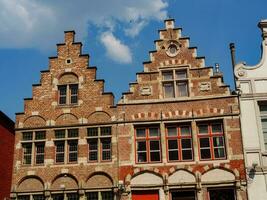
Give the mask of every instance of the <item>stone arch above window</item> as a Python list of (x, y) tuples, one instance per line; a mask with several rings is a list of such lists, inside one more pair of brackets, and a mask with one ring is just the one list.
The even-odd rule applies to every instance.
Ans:
[(168, 181), (169, 184), (177, 184), (196, 183), (196, 179), (195, 176), (191, 173), (187, 171), (183, 170), (179, 170), (175, 172), (169, 176)]
[(46, 126), (46, 123), (45, 119), (40, 116), (31, 116), (27, 118), (26, 118), (24, 122), (23, 123), (23, 127), (42, 127)]
[(61, 75), (59, 79), (59, 85), (63, 85), (67, 84), (78, 83), (78, 76), (76, 74), (72, 73), (66, 73), (62, 75)]
[(69, 174), (63, 174), (58, 176), (54, 179), (54, 180), (51, 185), (51, 190), (77, 190), (78, 188), (78, 180), (77, 182), (76, 178)]
[(96, 173), (89, 176), (89, 177), (87, 181), (86, 182), (85, 187), (88, 188), (109, 188), (113, 187), (113, 182), (110, 176), (104, 173)]
[(88, 122), (91, 123), (107, 122), (111, 121), (111, 118), (109, 114), (103, 111), (97, 111), (92, 113), (91, 113), (89, 117), (88, 118)]
[(212, 169), (208, 171), (202, 175), (201, 181), (202, 183), (219, 182), (217, 181), (224, 182), (234, 182), (235, 180), (235, 175), (227, 170), (221, 169), (215, 168), (217, 169)]
[(56, 121), (56, 125), (72, 124), (78, 124), (78, 120), (77, 116), (73, 115), (75, 114), (65, 113), (67, 114), (63, 114), (57, 117)]
[(38, 177), (27, 177), (23, 178), (21, 182), (19, 184), (17, 188), (16, 192), (34, 192), (43, 191), (44, 189), (44, 185), (42, 180)]
[(130, 182), (131, 186), (144, 186), (148, 185), (146, 186), (153, 185), (161, 185), (163, 184), (163, 180), (160, 176), (150, 172), (146, 172), (142, 173), (132, 178)]

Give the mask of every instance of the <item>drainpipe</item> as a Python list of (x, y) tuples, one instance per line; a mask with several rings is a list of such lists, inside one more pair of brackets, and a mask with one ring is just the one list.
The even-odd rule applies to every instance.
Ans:
[(229, 46), (231, 54), (232, 68), (234, 77), (234, 81), (235, 91), (237, 91), (236, 83), (236, 79), (235, 75), (234, 70), (236, 64), (235, 57), (235, 44), (234, 43), (230, 43)]

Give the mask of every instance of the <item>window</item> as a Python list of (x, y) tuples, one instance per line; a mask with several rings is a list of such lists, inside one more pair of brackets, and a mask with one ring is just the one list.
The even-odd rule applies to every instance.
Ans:
[(111, 127), (92, 127), (87, 129), (88, 150), (88, 159), (90, 162), (107, 161), (111, 161), (112, 150), (111, 149), (111, 135), (112, 137), (111, 131)]
[(224, 139), (223, 126), (221, 122), (208, 122), (206, 123), (202, 123), (198, 124), (198, 138), (199, 146), (200, 158), (201, 160), (214, 159), (222, 159), (226, 158), (225, 151), (225, 144)]
[(58, 101), (59, 105), (63, 105), (76, 104), (78, 103), (78, 84), (68, 84), (66, 85), (59, 85), (58, 88), (58, 97), (59, 95)]
[(95, 192), (90, 192), (86, 193), (86, 200), (112, 200), (114, 199), (113, 194), (113, 192), (111, 191), (97, 191)]
[(45, 196), (40, 194), (38, 195), (19, 195), (17, 199), (20, 200), (45, 200)]
[(77, 162), (78, 158), (78, 141), (79, 133), (78, 129), (58, 129), (60, 130), (55, 130), (55, 162), (58, 163), (65, 163), (66, 161), (69, 163)]
[(209, 199), (212, 200), (222, 199), (229, 200), (236, 200), (235, 196), (235, 192), (234, 189), (213, 189), (209, 190)]
[(182, 161), (191, 160), (193, 159), (192, 148), (192, 141), (191, 126), (189, 125), (168, 125), (166, 129), (167, 133), (166, 135), (167, 139), (168, 159), (170, 161)]
[(188, 96), (188, 83), (187, 70), (185, 69), (183, 70), (174, 70), (162, 71), (162, 81), (164, 97), (167, 98), (173, 98), (177, 97)]
[(29, 132), (31, 131), (27, 132), (22, 132), (22, 142), (21, 140), (23, 151), (23, 164), (28, 165), (34, 164), (39, 165), (40, 165), (44, 164), (45, 150), (45, 146), (46, 132), (44, 131), (35, 131)]
[(179, 191), (172, 191), (171, 194), (171, 199), (174, 200), (195, 200), (196, 198), (196, 196), (195, 191), (185, 190), (186, 191), (181, 191), (177, 190)]
[(267, 102), (261, 102), (260, 101), (259, 106), (261, 121), (262, 128), (263, 138), (265, 150), (267, 150)]
[(160, 140), (160, 136), (159, 127), (136, 127), (135, 129), (136, 149), (136, 161), (137, 163), (160, 162), (161, 160), (161, 153)]

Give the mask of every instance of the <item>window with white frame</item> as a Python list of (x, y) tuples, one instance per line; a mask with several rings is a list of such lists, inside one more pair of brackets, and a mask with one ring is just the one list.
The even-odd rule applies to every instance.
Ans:
[(167, 125), (166, 128), (167, 149), (168, 155), (168, 160), (171, 161), (185, 161), (192, 160), (193, 158), (192, 140), (191, 127), (189, 124), (181, 124), (177, 125), (173, 124), (174, 125)]
[(259, 108), (260, 112), (261, 124), (263, 137), (264, 147), (267, 152), (267, 102), (259, 102)]
[(109, 127), (91, 127), (87, 129), (88, 152), (88, 161), (91, 162), (98, 162), (103, 161), (103, 162), (112, 160), (112, 148), (111, 139), (112, 135), (111, 131), (111, 127), (107, 126)]
[(188, 96), (189, 95), (188, 88), (188, 78), (187, 71), (186, 69), (182, 69), (176, 70), (178, 69), (174, 69), (172, 70), (166, 70), (162, 71), (162, 82), (164, 98), (171, 98)]
[(54, 139), (55, 147), (55, 162), (59, 164), (61, 163), (63, 164), (67, 162), (68, 163), (74, 163), (78, 161), (78, 144), (79, 130), (75, 128), (76, 129), (61, 129), (55, 130), (55, 141)]
[(139, 163), (148, 163), (161, 162), (161, 150), (160, 135), (160, 131), (159, 126), (148, 126), (146, 127), (135, 127), (135, 136), (136, 162)]
[(222, 122), (218, 121), (212, 121), (210, 122), (202, 122), (197, 124), (198, 130), (198, 141), (200, 156), (200, 160), (206, 160), (225, 159), (226, 157), (225, 142), (224, 135), (223, 126)]
[(42, 130), (40, 131), (32, 131), (22, 132), (22, 138), (21, 142), (23, 151), (23, 159), (22, 163), (26, 165), (30, 165), (34, 164), (36, 165), (40, 165), (44, 164), (45, 150), (45, 146), (46, 132)]

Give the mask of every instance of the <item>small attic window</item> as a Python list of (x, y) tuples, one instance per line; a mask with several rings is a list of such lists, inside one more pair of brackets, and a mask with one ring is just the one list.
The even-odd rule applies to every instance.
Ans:
[(72, 62), (73, 61), (69, 58), (67, 58), (65, 62), (67, 63), (65, 64), (71, 64)]

